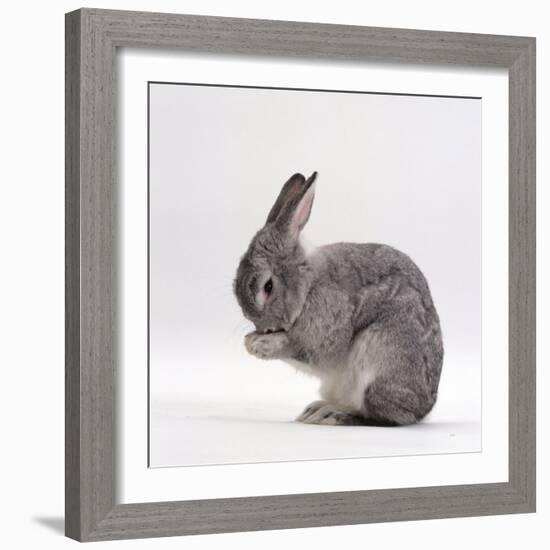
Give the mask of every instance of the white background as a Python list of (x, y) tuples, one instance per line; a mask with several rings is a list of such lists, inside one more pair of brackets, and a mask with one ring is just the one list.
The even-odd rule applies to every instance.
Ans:
[[(152, 84), (150, 88), (150, 319), (151, 466), (439, 453), (481, 451), (481, 99), (473, 99)], [(445, 362), (437, 405), (422, 426), (400, 430), (329, 429), (290, 423), (308, 403), (318, 398), (318, 381), (279, 361), (265, 363), (246, 354), (242, 337), (254, 327), (245, 320), (230, 288), (238, 263), (252, 236), (261, 226), (285, 179), (298, 170), (310, 174), (315, 169), (320, 173), (313, 213), (303, 235), (315, 244), (337, 242), (384, 242), (409, 254), (426, 275), (441, 319), (445, 346)], [(484, 183), (490, 189), (503, 189), (501, 177)], [(132, 176), (128, 192), (146, 191)], [(508, 290), (505, 283), (498, 304), (505, 302)], [(495, 74), (506, 91), (507, 82)], [(127, 231), (132, 240), (137, 232)]]
[[(50, 549), (72, 544), (60, 536), (63, 511), (63, 47), (63, 12), (81, 6), (74, 2), (58, 2), (54, 8), (33, 2), (4, 10), (4, 20), (10, 22), (2, 36), (3, 76), (12, 83), (2, 89), (5, 108), (3, 123), (4, 172), (2, 210), (2, 248), (8, 259), (4, 261), (3, 310), (4, 368), (2, 486), (3, 539), (12, 549), (35, 544)], [(235, 0), (230, 6), (223, 2), (150, 2), (97, 2), (96, 7), (152, 10), (302, 20), (538, 36), (538, 98), (548, 95), (548, 29), (544, 26), (543, 3), (526, 1), (521, 5), (503, 2), (463, 2), (456, 10), (444, 3), (422, 1), (366, 5), (343, 1), (337, 4), (283, 2), (257, 4)], [(314, 545), (318, 548), (332, 548), (336, 543), (382, 545), (386, 548), (463, 548), (465, 544), (489, 542), (505, 549), (531, 542), (546, 532), (549, 515), (547, 501), (548, 475), (539, 467), (539, 511), (536, 515), (461, 519), (278, 532), (237, 534), (156, 541), (117, 542), (112, 545), (156, 548), (173, 545), (186, 548), (245, 548)], [(545, 374), (539, 371), (538, 396), (539, 465), (548, 454), (548, 405), (541, 400), (549, 388)], [(541, 153), (549, 147), (547, 136), (548, 109), (542, 101), (538, 104), (538, 182), (547, 179), (547, 163)], [(547, 278), (547, 240), (541, 238), (549, 223), (539, 215), (539, 282)], [(542, 304), (548, 305), (546, 289), (539, 283), (539, 335), (548, 331), (546, 313), (542, 313)], [(540, 185), (538, 211), (548, 210), (548, 192)], [(539, 337), (539, 366), (548, 361), (548, 353)]]

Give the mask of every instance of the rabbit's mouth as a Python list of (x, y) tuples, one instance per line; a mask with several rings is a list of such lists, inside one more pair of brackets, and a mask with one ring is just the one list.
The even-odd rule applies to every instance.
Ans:
[(281, 332), (285, 332), (287, 331), (283, 328), (277, 328), (279, 329), (272, 328), (268, 328), (261, 332), (264, 334), (271, 334)]

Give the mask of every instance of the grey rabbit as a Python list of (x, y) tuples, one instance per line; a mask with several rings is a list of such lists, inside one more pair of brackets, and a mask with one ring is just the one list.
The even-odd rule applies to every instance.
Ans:
[(296, 420), (309, 424), (393, 426), (413, 424), (422, 419), (432, 408), (436, 400), (443, 359), (443, 345), (439, 319), (425, 278), (413, 261), (405, 254), (387, 245), (340, 243), (325, 245), (307, 255), (299, 239), (301, 231), (308, 220), (314, 199), (316, 171), (307, 179), (301, 174), (294, 174), (284, 185), (262, 228), (255, 235), (240, 262), (234, 282), (234, 292), (245, 317), (253, 323), (257, 329), (244, 337), (247, 352), (261, 359), (280, 359), (320, 379), (321, 400), (311, 403)]

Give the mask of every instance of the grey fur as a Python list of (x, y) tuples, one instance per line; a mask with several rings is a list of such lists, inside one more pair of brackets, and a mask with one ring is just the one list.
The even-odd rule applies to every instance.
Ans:
[[(234, 284), (235, 294), (246, 318), (254, 323), (256, 330), (245, 337), (245, 345), (249, 353), (263, 359), (281, 359), (320, 379), (322, 400), (311, 404), (297, 419), (302, 422), (322, 424), (394, 426), (412, 424), (422, 419), (432, 408), (436, 400), (443, 359), (443, 345), (439, 320), (426, 279), (412, 260), (402, 252), (382, 244), (337, 243), (320, 247), (307, 257), (299, 241), (299, 233), (309, 217), (313, 200), (315, 173), (308, 179), (297, 173), (287, 181), (269, 215), (265, 226), (257, 232), (240, 262)], [(264, 290), (267, 281), (271, 281), (272, 289), (269, 293)]]

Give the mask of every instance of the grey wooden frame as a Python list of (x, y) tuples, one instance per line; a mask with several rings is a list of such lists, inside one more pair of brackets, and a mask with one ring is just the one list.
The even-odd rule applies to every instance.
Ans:
[[(66, 535), (82, 541), (367, 523), (374, 522), (529, 512), (535, 511), (535, 44), (534, 38), (334, 25), (88, 9), (83, 9), (66, 14)], [(192, 51), (254, 55), (433, 64), (454, 64), (482, 67), (504, 67), (509, 73), (509, 481), (504, 483), (187, 501), (128, 504), (115, 503), (115, 488), (116, 280), (116, 263), (115, 58), (118, 47), (177, 48)]]

